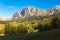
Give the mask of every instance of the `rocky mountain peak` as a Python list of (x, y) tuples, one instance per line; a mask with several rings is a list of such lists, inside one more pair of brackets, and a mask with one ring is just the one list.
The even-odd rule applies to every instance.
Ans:
[(18, 11), (14, 13), (13, 18), (14, 19), (23, 18), (35, 16), (48, 16), (58, 14), (60, 14), (60, 7), (58, 7), (54, 9), (42, 10), (38, 9), (40, 8), (31, 7), (33, 8), (28, 7), (26, 8), (24, 8), (21, 12), (21, 13)]
[(13, 20), (20, 18), (18, 17), (22, 17), (19, 11), (15, 12), (12, 18), (13, 19), (15, 19)]

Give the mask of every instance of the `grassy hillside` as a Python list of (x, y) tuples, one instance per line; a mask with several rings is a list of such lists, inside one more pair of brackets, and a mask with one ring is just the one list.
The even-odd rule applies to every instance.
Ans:
[[(45, 17), (39, 18), (41, 17), (37, 17), (33, 18), (35, 17), (31, 18), (28, 18), (20, 20), (16, 20), (6, 21), (0, 21), (0, 27), (1, 31), (0, 29), (0, 34), (4, 34), (4, 36), (0, 36), (0, 40), (60, 40), (60, 16), (56, 16), (58, 17), (54, 16), (52, 17)], [(3, 30), (2, 28), (3, 26)]]
[(60, 29), (52, 29), (54, 30), (50, 30), (42, 32), (35, 33), (27, 34), (17, 35), (13, 35), (0, 37), (0, 40), (60, 40)]

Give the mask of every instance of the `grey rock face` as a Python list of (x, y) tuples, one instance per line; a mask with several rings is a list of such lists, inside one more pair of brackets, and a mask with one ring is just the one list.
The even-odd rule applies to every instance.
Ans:
[(48, 16), (58, 14), (60, 14), (60, 8), (51, 9), (45, 10), (41, 10), (37, 8), (33, 8), (27, 7), (29, 8), (24, 8), (21, 12), (21, 14), (18, 10), (13, 16), (12, 19), (15, 19), (13, 20), (17, 19), (29, 17), (36, 16)]
[(18, 11), (15, 13), (14, 14), (12, 18), (14, 20), (19, 18), (22, 17), (19, 11)]

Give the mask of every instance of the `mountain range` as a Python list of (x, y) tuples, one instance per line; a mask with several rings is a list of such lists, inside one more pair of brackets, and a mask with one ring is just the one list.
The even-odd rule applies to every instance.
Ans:
[[(60, 7), (58, 7), (51, 9), (46, 10), (42, 10), (38, 8), (32, 7), (33, 8), (27, 7), (26, 8), (22, 8), (24, 9), (20, 12), (21, 11), (16, 11), (11, 18), (5, 19), (3, 20), (11, 20), (23, 19), (28, 17), (28, 18), (32, 17), (30, 18), (35, 17), (41, 16), (39, 17), (47, 16), (56, 15), (60, 15)], [(0, 20), (2, 20), (4, 19), (0, 18)]]
[(15, 12), (13, 16), (12, 17), (13, 20), (19, 19), (23, 19), (27, 17), (38, 16), (48, 16), (55, 15), (59, 15), (60, 13), (60, 8), (57, 7), (53, 9), (43, 10), (38, 9), (40, 8), (36, 8), (32, 7), (34, 8), (26, 7), (28, 8), (24, 8), (20, 13), (19, 11)]

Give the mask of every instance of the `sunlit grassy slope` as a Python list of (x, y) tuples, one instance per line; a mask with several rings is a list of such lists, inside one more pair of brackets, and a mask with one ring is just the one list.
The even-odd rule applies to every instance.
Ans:
[(3, 29), (4, 31), (5, 25), (4, 24), (0, 24), (0, 36), (4, 36), (5, 35)]
[(42, 32), (35, 33), (27, 34), (17, 35), (13, 35), (0, 37), (0, 40), (60, 40), (60, 29), (52, 29), (54, 30), (50, 30)]

